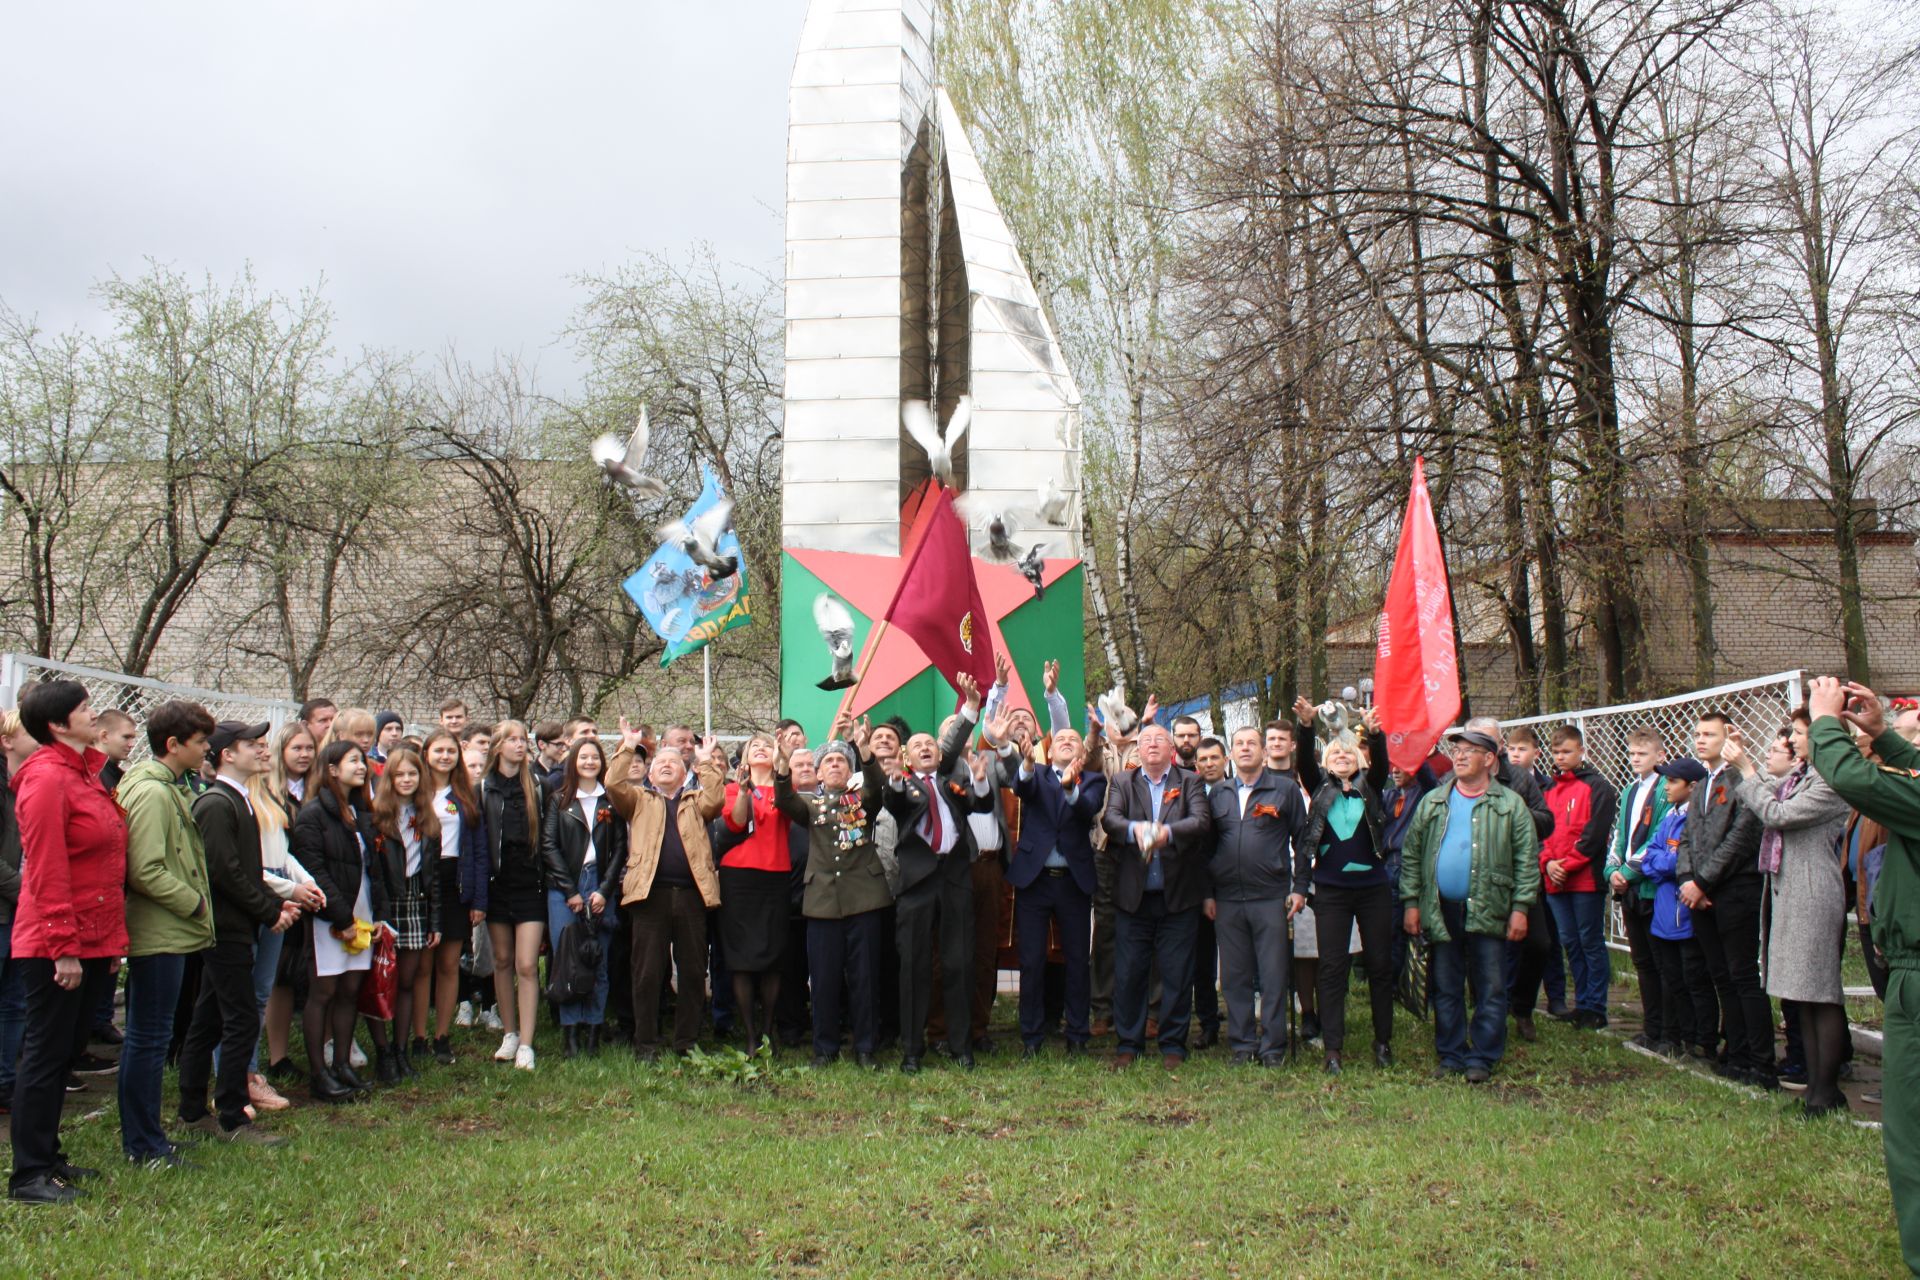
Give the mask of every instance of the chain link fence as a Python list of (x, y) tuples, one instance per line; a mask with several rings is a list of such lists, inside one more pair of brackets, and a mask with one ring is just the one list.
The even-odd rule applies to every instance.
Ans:
[[(1627, 756), (1627, 735), (1641, 728), (1657, 732), (1669, 758), (1692, 755), (1694, 729), (1701, 715), (1715, 711), (1725, 713), (1752, 743), (1768, 743), (1803, 699), (1805, 671), (1794, 670), (1651, 701), (1501, 721), (1503, 731), (1528, 726), (1536, 732), (1544, 750), (1554, 729), (1570, 724), (1582, 733), (1587, 761), (1624, 794), (1634, 777)], [(1617, 951), (1627, 948), (1618, 902), (1609, 895), (1608, 941)]]
[[(88, 690), (91, 707), (96, 713), (113, 708), (125, 712), (142, 726), (153, 707), (172, 699), (184, 699), (202, 704), (216, 720), (233, 720), (257, 723), (263, 720), (277, 727), (296, 717), (300, 705), (292, 701), (266, 699), (131, 676), (29, 655), (7, 654), (0, 656), (0, 707), (17, 707), (20, 689), (29, 683), (65, 678), (79, 682)], [(139, 761), (150, 755), (145, 735), (138, 735), (128, 760)]]

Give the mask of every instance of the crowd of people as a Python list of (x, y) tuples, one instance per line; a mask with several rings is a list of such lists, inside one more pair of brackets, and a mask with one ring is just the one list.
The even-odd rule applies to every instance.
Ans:
[[(1633, 777), (1622, 794), (1586, 761), (1582, 734), (1465, 722), (1413, 773), (1393, 768), (1373, 710), (1326, 727), (1304, 697), (1291, 718), (1210, 737), (1193, 717), (1076, 723), (1046, 666), (1043, 731), (1031, 710), (1009, 704), (1005, 665), (989, 690), (959, 676), (960, 707), (939, 726), (840, 716), (818, 743), (788, 719), (727, 752), (688, 729), (629, 725), (480, 723), (453, 697), (430, 730), (316, 699), (283, 728), (219, 720), (191, 701), (162, 702), (139, 724), (63, 679), (28, 686), (0, 725), (10, 785), (0, 792), (0, 1097), (11, 1109), (14, 1199), (58, 1203), (83, 1194), (58, 1138), (61, 1101), (102, 1041), (118, 1042), (119, 1125), (126, 1159), (154, 1171), (185, 1163), (163, 1115), (163, 1070), (177, 1061), (177, 1129), (265, 1147), (285, 1141), (260, 1120), (294, 1103), (279, 1087), (301, 1079), (311, 1103), (341, 1103), (455, 1060), (455, 1026), (498, 1030), (494, 1060), (533, 1072), (539, 1009), (552, 1009), (567, 1058), (619, 1044), (643, 1058), (690, 1052), (708, 1025), (757, 1052), (806, 1045), (817, 1068), (847, 1056), (870, 1069), (896, 1044), (900, 1071), (917, 1073), (933, 1054), (965, 1069), (996, 1049), (987, 1025), (1006, 933), (1019, 956), (1019, 1054), (1083, 1054), (1110, 1033), (1116, 1068), (1153, 1052), (1169, 1068), (1222, 1040), (1234, 1063), (1278, 1068), (1313, 1042), (1326, 1074), (1348, 1070), (1347, 998), (1360, 957), (1373, 1069), (1394, 1067), (1394, 1001), (1412, 955), (1424, 956), (1439, 1075), (1488, 1081), (1514, 1033), (1534, 1040), (1537, 1003), (1577, 1028), (1603, 1029), (1609, 1018), (1608, 898), (1620, 903), (1643, 1006), (1638, 1045), (1765, 1089), (1802, 1085), (1808, 1117), (1846, 1110), (1839, 1082), (1851, 1052), (1839, 973), (1847, 913), (1856, 912), (1876, 989), (1887, 992), (1889, 1080), (1912, 1031), (1898, 1016), (1901, 974), (1920, 962), (1912, 854), (1920, 831), (1920, 712), (1886, 713), (1870, 689), (1823, 679), (1779, 730), (1702, 713), (1689, 756), (1670, 758), (1651, 729), (1628, 736)], [(1885, 1138), (1910, 1258), (1920, 1238), (1908, 1181), (1920, 1177), (1913, 1118), (1890, 1105)], [(367, 977), (384, 954), (389, 998), (368, 1004)], [(1774, 1000), (1786, 1016), (1786, 1059), (1776, 1057)], [(305, 1064), (290, 1056), (297, 1012)]]

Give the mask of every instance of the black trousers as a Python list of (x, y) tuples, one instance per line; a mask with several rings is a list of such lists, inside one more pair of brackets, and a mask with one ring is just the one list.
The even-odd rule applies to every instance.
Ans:
[(1648, 935), (1649, 949), (1658, 970), (1662, 1003), (1661, 1024), (1663, 1038), (1680, 1044), (1712, 1046), (1717, 1037), (1719, 1024), (1718, 1004), (1712, 981), (1697, 939), (1669, 940)]
[(1393, 886), (1384, 883), (1360, 888), (1323, 884), (1315, 886), (1313, 905), (1320, 959), (1318, 991), (1323, 1044), (1328, 1053), (1340, 1053), (1344, 1047), (1347, 999), (1352, 958), (1349, 949), (1353, 925), (1358, 924), (1368, 985), (1374, 1043), (1389, 1044), (1392, 1037), (1394, 984), (1391, 949), (1395, 925), (1395, 903)]
[(1709, 893), (1713, 908), (1692, 912), (1695, 939), (1699, 944), (1720, 1003), (1721, 1028), (1726, 1037), (1728, 1065), (1770, 1072), (1775, 1068), (1772, 1006), (1761, 983), (1759, 962), (1761, 942), (1761, 907), (1766, 881), (1757, 873), (1736, 875)]
[(1543, 977), (1551, 958), (1559, 951), (1560, 943), (1556, 924), (1543, 892), (1529, 911), (1527, 936), (1519, 943), (1510, 945), (1514, 958), (1508, 992), (1508, 1016), (1516, 1018), (1531, 1018), (1535, 1011)]
[(1887, 988), (1889, 972), (1886, 966), (1879, 961), (1871, 935), (1870, 924), (1860, 923), (1856, 926), (1869, 979), (1877, 998), (1884, 1001)]
[(1202, 912), (1195, 947), (1192, 1010), (1192, 1019), (1206, 1035), (1217, 1039), (1221, 1023), (1221, 1004), (1219, 990), (1219, 949), (1215, 924)]
[(208, 1088), (216, 1043), (220, 1048), (218, 1078), (215, 1083), (215, 1105), (222, 1129), (232, 1130), (250, 1122), (244, 1110), (248, 1103), (247, 1068), (260, 1032), (260, 1015), (252, 980), (253, 948), (249, 943), (218, 943), (200, 953), (200, 985), (189, 1029), (179, 1057), (180, 1119), (191, 1123), (207, 1113)]
[(1650, 930), (1651, 912), (1642, 908), (1651, 906), (1637, 896), (1637, 888), (1630, 887), (1628, 895), (1621, 901), (1623, 921), (1628, 940), (1630, 955), (1637, 974), (1643, 1010), (1643, 1033), (1649, 1042), (1685, 1039), (1675, 1033), (1667, 1020), (1667, 995), (1660, 965), (1656, 962)]
[[(921, 882), (902, 891), (895, 905), (900, 984), (899, 990), (900, 1028), (904, 1054), (916, 1057), (924, 1052), (933, 976), (934, 929), (937, 923), (949, 1049), (957, 1055), (970, 1052), (973, 945), (972, 891), (970, 874), (952, 877), (944, 865)], [(964, 859), (957, 864), (962, 873), (969, 871)]]
[(781, 964), (782, 980), (780, 994), (773, 1011), (774, 1025), (780, 1042), (789, 1046), (799, 1045), (807, 1039), (810, 1022), (808, 992), (809, 974), (807, 948), (807, 921), (796, 910), (789, 918), (786, 948)]
[(25, 991), (26, 1021), (16, 1073), (10, 1121), (13, 1162), (10, 1189), (52, 1173), (64, 1159), (58, 1131), (65, 1098), (65, 1086), (72, 1062), (83, 1049), (102, 991), (110, 989), (115, 979), (110, 959), (82, 960), (83, 982), (73, 990), (63, 990), (54, 981), (55, 961), (41, 958), (15, 958), (8, 963), (18, 967)]
[(811, 993), (814, 1050), (818, 1057), (837, 1057), (842, 1037), (844, 1007), (850, 1016), (855, 1053), (874, 1054), (878, 1040), (878, 988), (886, 912), (877, 910), (834, 919), (808, 918), (806, 932)]

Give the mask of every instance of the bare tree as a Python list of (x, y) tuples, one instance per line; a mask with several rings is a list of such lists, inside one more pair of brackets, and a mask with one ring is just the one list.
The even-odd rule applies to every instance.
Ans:
[(0, 581), (0, 613), (16, 643), (41, 656), (68, 660), (92, 631), (103, 583), (118, 564), (109, 547), (110, 522), (105, 519), (103, 496), (117, 407), (92, 343), (78, 334), (47, 335), (13, 312), (0, 308), (0, 525), (11, 545), (5, 579)]
[(1778, 450), (1774, 456), (1789, 488), (1817, 495), (1829, 508), (1841, 629), (1849, 675), (1866, 682), (1871, 670), (1858, 540), (1877, 471), (1905, 474), (1913, 449), (1915, 363), (1899, 332), (1911, 327), (1916, 254), (1911, 198), (1920, 174), (1920, 131), (1909, 111), (1920, 80), (1920, 50), (1910, 39), (1889, 41), (1885, 30), (1851, 28), (1815, 13), (1779, 12), (1773, 40), (1749, 66), (1766, 108), (1765, 151), (1778, 217), (1770, 274), (1780, 424), (1805, 448)]

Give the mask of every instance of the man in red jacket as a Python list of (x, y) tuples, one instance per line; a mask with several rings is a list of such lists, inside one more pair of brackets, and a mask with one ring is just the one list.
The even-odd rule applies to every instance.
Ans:
[(1562, 726), (1551, 733), (1550, 749), (1556, 772), (1543, 796), (1554, 818), (1554, 828), (1540, 847), (1542, 882), (1560, 939), (1565, 947), (1575, 992), (1574, 1025), (1593, 1029), (1605, 1027), (1611, 968), (1605, 937), (1606, 899), (1601, 875), (1618, 804), (1617, 791), (1585, 761), (1583, 736), (1574, 726)]

